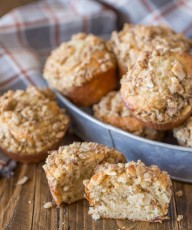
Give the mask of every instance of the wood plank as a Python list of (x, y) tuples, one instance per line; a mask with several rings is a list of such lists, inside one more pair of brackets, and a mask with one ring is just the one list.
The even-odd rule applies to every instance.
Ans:
[(184, 196), (180, 197), (175, 196), (176, 204), (177, 215), (183, 215), (183, 220), (178, 223), (180, 229), (192, 229), (192, 185), (183, 183), (175, 182), (173, 184), (175, 193), (178, 191), (182, 191)]
[[(0, 201), (0, 210), (4, 210), (0, 212), (0, 230), (5, 228), (9, 229), (20, 230), (22, 225), (22, 229), (31, 229), (33, 208), (33, 203), (29, 204), (28, 201), (33, 199), (34, 195), (35, 195), (34, 191), (35, 181), (34, 175), (36, 170), (36, 165), (19, 165), (15, 173), (15, 175), (8, 180), (6, 179), (1, 180), (0, 189), (1, 198)], [(16, 185), (17, 181), (24, 176), (28, 176), (29, 180), (26, 184), (22, 185)]]
[(11, 0), (0, 0), (0, 16), (2, 16), (10, 11), (15, 8), (19, 6), (23, 5), (37, 1), (39, 0), (13, 0), (15, 1)]

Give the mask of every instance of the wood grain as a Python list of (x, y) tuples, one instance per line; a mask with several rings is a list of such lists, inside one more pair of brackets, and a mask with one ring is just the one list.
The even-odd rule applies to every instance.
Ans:
[[(53, 202), (47, 183), (46, 177), (42, 167), (43, 163), (38, 164), (32, 164), (28, 165), (24, 164), (19, 165), (13, 177), (9, 179), (0, 179), (0, 229), (26, 230), (30, 229), (35, 230), (50, 230), (54, 229), (71, 230), (115, 230), (119, 229), (126, 230), (136, 229), (153, 230), (155, 229), (160, 230), (177, 230), (192, 229), (192, 185), (177, 182), (173, 182), (173, 197), (169, 209), (169, 214), (170, 220), (167, 220), (162, 223), (133, 222), (126, 220), (114, 220), (102, 219), (94, 222), (88, 214), (89, 205), (85, 199), (70, 205), (65, 205), (59, 208), (55, 207), (50, 209), (46, 209), (43, 207), (46, 202), (51, 201)], [(17, 181), (24, 176), (28, 176), (29, 180), (25, 185), (16, 185)], [(63, 144), (68, 144), (78, 139), (72, 135), (68, 135)], [(181, 190), (183, 191), (183, 196), (179, 199), (175, 194), (176, 192)], [(177, 215), (183, 215), (184, 217), (181, 222), (177, 222)]]

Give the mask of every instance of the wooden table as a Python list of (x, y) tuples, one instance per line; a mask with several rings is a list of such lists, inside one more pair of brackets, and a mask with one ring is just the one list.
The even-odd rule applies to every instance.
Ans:
[[(37, 230), (50, 230), (57, 229), (74, 230), (72, 229), (81, 230), (90, 230), (88, 229), (98, 230), (137, 229), (147, 230), (162, 229), (166, 230), (173, 229), (192, 230), (192, 185), (177, 182), (173, 182), (173, 188), (174, 194), (170, 206), (169, 217), (170, 215), (170, 220), (165, 221), (161, 224), (157, 223), (155, 224), (140, 222), (136, 222), (116, 220), (109, 220), (105, 219), (103, 220), (93, 221), (89, 215), (88, 217), (88, 202), (85, 200), (80, 201), (71, 205), (65, 206), (58, 208), (44, 209), (44, 203), (52, 200), (52, 199), (42, 167), (43, 163), (33, 164), (28, 165), (20, 163), (15, 172), (14, 176), (9, 179), (0, 179), (0, 230), (8, 229), (19, 230), (26, 230), (30, 229)], [(16, 6), (29, 2), (35, 1), (33, 0), (0, 0), (0, 16)], [(21, 186), (16, 185), (17, 181), (24, 176), (26, 176), (30, 179), (27, 183)], [(179, 198), (175, 196), (175, 192), (182, 189), (183, 193), (183, 197)], [(180, 214), (184, 216), (183, 220), (179, 222), (176, 221), (177, 217)], [(69, 143), (73, 141), (75, 137), (68, 137), (66, 141)]]
[[(37, 230), (52, 230), (56, 229), (73, 230), (113, 230), (122, 229), (126, 230), (135, 229), (151, 230), (158, 229), (162, 229), (166, 230), (171, 229), (175, 230), (178, 229), (185, 229), (192, 230), (192, 185), (183, 183), (173, 182), (173, 197), (170, 205), (169, 214), (170, 220), (166, 220), (161, 224), (157, 223), (153, 224), (154, 223), (135, 222), (118, 220), (108, 220), (106, 219), (95, 221), (88, 215), (88, 202), (85, 200), (80, 201), (73, 204), (64, 206), (60, 208), (55, 207), (50, 209), (44, 209), (44, 203), (51, 201), (53, 201), (50, 193), (44, 171), (42, 168), (43, 163), (33, 164), (28, 165), (24, 164), (19, 164), (14, 175), (9, 179), (0, 179), (0, 229), (26, 230), (30, 229)], [(30, 179), (27, 183), (20, 186), (16, 185), (18, 180), (24, 177), (25, 175)], [(68, 134), (64, 144), (72, 143), (73, 141), (78, 139), (73, 136)], [(183, 190), (183, 196), (179, 199), (175, 194), (179, 190)], [(176, 221), (178, 215), (183, 215), (184, 217), (180, 223)]]

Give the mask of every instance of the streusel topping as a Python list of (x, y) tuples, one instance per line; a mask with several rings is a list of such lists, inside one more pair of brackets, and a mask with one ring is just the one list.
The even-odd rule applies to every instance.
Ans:
[(64, 135), (69, 122), (69, 117), (65, 114), (64, 110), (58, 107), (54, 94), (48, 89), (38, 89), (34, 87), (28, 87), (25, 92), (24, 90), (9, 91), (0, 97), (0, 146), (8, 152), (30, 154), (40, 153), (41, 152), (46, 151), (61, 139)]
[(88, 165), (90, 161), (91, 163), (94, 157), (94, 161), (99, 163), (103, 162), (104, 164), (105, 160), (110, 163), (110, 158), (112, 163), (113, 162), (125, 162), (125, 159), (123, 155), (118, 151), (112, 148), (110, 148), (101, 144), (96, 143), (92, 142), (74, 142), (74, 143), (67, 146), (62, 146), (56, 151), (51, 151), (50, 154), (46, 160), (46, 164), (44, 166), (46, 169), (51, 171), (51, 173), (55, 179), (59, 179), (61, 176), (68, 175), (72, 174), (73, 167), (78, 166)]
[(98, 74), (106, 72), (110, 69), (115, 67), (115, 58), (110, 48), (107, 43), (103, 40), (91, 34), (88, 35), (81, 33), (80, 34), (74, 35), (70, 41), (62, 43), (58, 48), (54, 50), (48, 59), (45, 66), (44, 72), (44, 76), (48, 81), (51, 85), (58, 89), (67, 91), (74, 87), (79, 87), (92, 79)]
[(192, 41), (186, 38), (181, 34), (175, 32), (171, 29), (167, 27), (163, 26), (136, 25), (130, 24), (125, 24), (121, 32), (112, 32), (111, 43), (112, 47), (120, 62), (128, 64), (128, 69), (135, 62), (141, 50), (146, 50), (161, 49), (163, 53), (168, 51), (175, 52), (185, 52), (189, 51), (192, 46)]
[[(103, 97), (99, 103), (93, 106), (94, 116), (98, 119), (102, 121), (110, 124), (125, 130), (139, 136), (154, 140), (158, 140), (162, 138), (163, 134), (163, 133), (151, 128), (145, 127), (140, 121), (135, 118), (130, 110), (129, 111), (127, 107), (125, 107), (123, 102), (121, 98), (120, 92), (113, 91), (109, 93), (104, 97)], [(122, 123), (121, 120), (122, 118), (127, 120)]]
[(191, 108), (192, 86), (192, 73), (190, 72), (192, 56), (185, 54), (167, 53), (165, 54), (160, 51), (152, 51), (150, 52), (141, 52), (134, 66), (121, 81), (121, 94), (125, 103), (134, 113), (137, 117), (147, 122), (156, 122), (160, 124), (179, 119), (183, 117), (190, 112)]

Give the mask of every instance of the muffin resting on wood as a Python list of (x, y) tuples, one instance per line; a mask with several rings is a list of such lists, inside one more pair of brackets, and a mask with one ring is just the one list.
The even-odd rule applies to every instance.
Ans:
[(162, 53), (161, 50), (141, 52), (134, 66), (124, 77), (121, 82), (121, 94), (125, 105), (131, 110), (134, 115), (146, 125), (155, 129), (164, 130), (171, 129), (177, 126), (190, 116), (192, 112), (192, 60), (192, 56), (186, 53), (176, 53), (172, 52)]
[(132, 115), (132, 114), (124, 105), (121, 98), (120, 92), (112, 91), (102, 98), (101, 101), (97, 104), (93, 106), (94, 116), (98, 119), (106, 123), (108, 123), (114, 126), (139, 136), (145, 137), (149, 139), (156, 140), (161, 140), (163, 136), (163, 132), (158, 131), (154, 129), (146, 127), (137, 119)]
[(66, 146), (61, 147), (56, 151), (52, 151), (46, 160), (46, 163), (43, 167), (45, 171), (49, 186), (53, 197), (57, 205), (64, 203), (70, 204), (71, 203), (80, 200), (84, 198), (84, 191), (83, 180), (91, 178), (94, 173), (95, 168), (100, 164), (108, 163), (112, 163), (125, 162), (125, 158), (122, 153), (116, 150), (97, 143), (87, 142), (79, 143), (81, 142), (74, 142), (73, 144)]
[(107, 43), (103, 40), (93, 35), (88, 35), (81, 33), (80, 34), (74, 35), (70, 41), (62, 43), (58, 48), (54, 50), (47, 60), (44, 70), (44, 76), (50, 85), (67, 97), (76, 104), (83, 106), (88, 106), (98, 102), (101, 98), (103, 96), (115, 88), (117, 84), (116, 71), (116, 63), (114, 55), (111, 50)]
[(95, 174), (88, 180), (84, 181), (86, 197), (90, 204), (89, 212), (95, 220), (101, 218), (129, 219), (135, 221), (139, 221), (160, 222), (167, 218), (166, 216), (172, 193), (171, 186), (171, 180), (167, 173), (163, 171), (161, 172), (157, 166), (148, 167), (139, 161), (137, 163), (133, 162), (125, 164), (120, 163), (118, 164), (106, 164), (103, 166), (98, 167)]
[(37, 162), (45, 159), (47, 155), (47, 151), (55, 149), (58, 147), (66, 132), (69, 123), (69, 119), (64, 110), (58, 107), (54, 94), (48, 89), (38, 89), (34, 87), (28, 87), (25, 92), (24, 90), (9, 91), (0, 97), (0, 147), (6, 155), (13, 159), (26, 163)]

